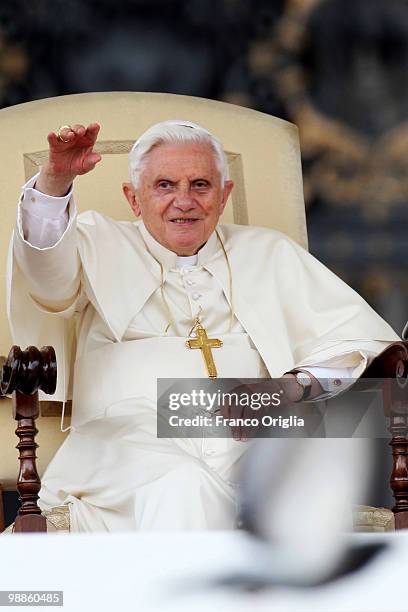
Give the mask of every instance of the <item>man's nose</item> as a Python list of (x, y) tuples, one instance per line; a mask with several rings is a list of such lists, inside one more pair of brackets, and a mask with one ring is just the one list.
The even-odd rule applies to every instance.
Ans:
[(194, 199), (191, 195), (187, 190), (185, 191), (183, 190), (175, 194), (174, 202), (173, 202), (176, 207), (182, 210), (189, 210), (195, 207), (195, 203)]

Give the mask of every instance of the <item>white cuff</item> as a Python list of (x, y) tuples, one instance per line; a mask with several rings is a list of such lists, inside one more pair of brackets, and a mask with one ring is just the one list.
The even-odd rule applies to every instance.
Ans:
[(70, 199), (72, 195), (72, 187), (67, 195), (60, 197), (51, 196), (43, 193), (34, 188), (35, 183), (40, 173), (36, 173), (22, 188), (22, 193), (20, 199), (22, 209), (31, 215), (42, 218), (53, 219), (57, 219), (64, 216)]
[(21, 239), (32, 247), (39, 249), (45, 249), (54, 247), (62, 237), (67, 229), (76, 217), (76, 209), (71, 189), (67, 195), (62, 197), (56, 197), (45, 194), (37, 190), (33, 187), (38, 177), (38, 174), (33, 177), (23, 186), (17, 213), (17, 228)]
[(308, 401), (315, 401), (323, 399), (327, 399), (345, 391), (355, 382), (355, 378), (353, 378), (354, 367), (334, 368), (328, 367), (302, 365), (300, 369), (308, 372), (318, 380), (324, 392), (318, 396)]
[(304, 368), (309, 372), (317, 379), (319, 380), (320, 384), (325, 391), (332, 394), (335, 394), (348, 388), (354, 380), (351, 380), (353, 371), (355, 368), (350, 367), (342, 368), (335, 368), (314, 366)]

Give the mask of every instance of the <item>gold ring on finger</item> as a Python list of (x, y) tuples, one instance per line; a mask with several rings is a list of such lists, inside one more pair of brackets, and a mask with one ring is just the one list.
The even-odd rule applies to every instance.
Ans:
[(66, 129), (68, 130), (72, 130), (72, 127), (69, 125), (62, 125), (64, 126), (60, 126), (57, 132), (57, 139), (61, 142), (66, 143), (70, 141), (68, 139), (64, 139), (61, 132)]

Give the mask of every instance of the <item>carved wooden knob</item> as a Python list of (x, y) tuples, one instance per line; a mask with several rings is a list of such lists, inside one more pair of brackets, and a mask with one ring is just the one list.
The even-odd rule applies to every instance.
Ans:
[(29, 346), (23, 351), (19, 346), (13, 346), (2, 368), (0, 383), (0, 389), (2, 394), (9, 394), (17, 390), (25, 394), (30, 395), (40, 390), (48, 394), (53, 394), (56, 388), (57, 374), (57, 369), (56, 356), (53, 347), (49, 346), (42, 347), (40, 350), (33, 346)]

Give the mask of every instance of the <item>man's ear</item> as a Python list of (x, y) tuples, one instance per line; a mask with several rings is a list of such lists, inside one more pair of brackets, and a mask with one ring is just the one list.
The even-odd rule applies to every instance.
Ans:
[(136, 217), (140, 216), (141, 212), (136, 193), (134, 186), (129, 182), (122, 184), (122, 189), (125, 197), (129, 203), (131, 208), (133, 211)]
[(224, 184), (223, 191), (223, 195), (221, 203), (221, 210), (220, 215), (223, 212), (227, 202), (230, 194), (234, 186), (234, 182), (231, 180), (226, 180)]

